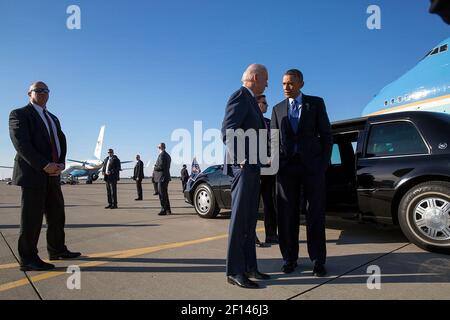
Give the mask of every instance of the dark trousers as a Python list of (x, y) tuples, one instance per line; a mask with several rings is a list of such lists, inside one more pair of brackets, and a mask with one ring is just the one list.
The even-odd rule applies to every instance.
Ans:
[(232, 205), (232, 210), (229, 231), (229, 235), (227, 261), (227, 266), (226, 271), (227, 275), (234, 275), (249, 272), (257, 271), (256, 249), (255, 245), (256, 237), (256, 232), (255, 232), (257, 221), (259, 203), (260, 181), (260, 167), (253, 165), (245, 165), (243, 169), (239, 167), (233, 167), (233, 172), (234, 176), (231, 187)]
[(117, 181), (106, 181), (107, 194), (108, 204), (111, 206), (117, 206)]
[(37, 258), (38, 252), (37, 246), (42, 226), (44, 213), (45, 214), (47, 225), (47, 250), (50, 255), (63, 252), (67, 249), (65, 245), (65, 235), (64, 231), (65, 217), (64, 200), (60, 185), (60, 177), (48, 177), (48, 182), (45, 187), (33, 188), (28, 188), (22, 187), (21, 212), (21, 218), (20, 233), (18, 243), (18, 249), (21, 262), (25, 264), (30, 262)]
[(182, 187), (183, 193), (185, 191), (187, 183), (187, 181), (182, 181)]
[(154, 182), (152, 182), (154, 189), (154, 193), (157, 194), (158, 194), (158, 183)]
[(143, 198), (142, 183), (142, 179), (137, 179), (136, 182), (137, 193), (138, 195), (138, 199), (142, 199)]
[(303, 202), (301, 198), (302, 190), (302, 186), (304, 197), (308, 204), (308, 210), (306, 214), (307, 241), (308, 253), (311, 260), (316, 260), (320, 263), (325, 264), (326, 258), (325, 214), (325, 174), (323, 170), (304, 170), (303, 166), (299, 164), (290, 164), (285, 167), (281, 168), (277, 176), (277, 202), (278, 216), (279, 238), (280, 249), (285, 262), (296, 262), (299, 255), (299, 220)]
[(274, 200), (276, 196), (275, 188), (276, 182), (276, 176), (270, 175), (261, 175), (261, 194), (264, 206), (264, 222), (266, 238), (271, 237), (273, 238), (277, 236), (277, 217), (275, 205), (275, 201)]
[(160, 201), (161, 209), (161, 211), (166, 211), (171, 210), (169, 198), (168, 193), (168, 187), (169, 181), (162, 181), (158, 182), (158, 193)]

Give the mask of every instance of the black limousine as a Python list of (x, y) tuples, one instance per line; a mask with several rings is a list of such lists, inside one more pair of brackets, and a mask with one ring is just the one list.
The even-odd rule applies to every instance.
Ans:
[[(327, 214), (356, 213), (376, 219), (384, 223), (398, 224), (408, 240), (429, 251), (450, 252), (450, 115), (441, 113), (413, 111), (372, 116), (336, 122), (332, 124), (334, 142), (331, 163), (327, 171)], [(210, 167), (189, 182), (184, 194), (186, 202), (192, 204), (200, 217), (207, 218), (214, 218), (222, 208), (229, 209), (231, 204), (230, 188), (232, 177), (223, 174), (223, 166), (218, 165)]]

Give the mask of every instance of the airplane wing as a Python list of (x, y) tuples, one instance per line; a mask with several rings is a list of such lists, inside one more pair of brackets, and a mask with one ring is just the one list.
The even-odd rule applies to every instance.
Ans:
[(121, 161), (120, 163), (123, 164), (136, 162), (134, 161)]
[(96, 164), (95, 163), (91, 163), (87, 161), (84, 161), (69, 159), (66, 160), (69, 162), (79, 163), (82, 164), (84, 167), (85, 165), (96, 166)]
[(67, 159), (67, 161), (78, 163), (82, 164), (86, 164), (87, 162), (86, 161), (82, 161), (70, 159)]
[(13, 169), (13, 167), (7, 166), (0, 166), (0, 168)]

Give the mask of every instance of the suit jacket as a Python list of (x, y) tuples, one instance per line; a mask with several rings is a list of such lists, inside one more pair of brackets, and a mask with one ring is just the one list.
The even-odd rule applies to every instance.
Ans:
[(133, 179), (136, 180), (140, 180), (144, 179), (144, 172), (143, 163), (140, 159), (136, 164), (134, 168), (134, 172)]
[[(9, 116), (9, 132), (12, 143), (17, 153), (15, 157), (13, 175), (12, 179), (15, 184), (24, 187), (40, 187), (46, 185), (48, 176), (43, 169), (48, 163), (52, 162), (52, 153), (49, 133), (45, 124), (40, 116), (31, 103), (24, 107), (13, 110)], [(52, 119), (55, 125), (60, 145), (60, 155), (57, 163), (65, 163), (66, 152), (67, 152), (66, 138), (62, 130), (58, 118), (49, 112), (48, 114)]]
[(186, 168), (182, 168), (181, 171), (181, 180), (184, 181), (188, 181), (189, 177), (189, 174), (187, 169)]
[(159, 155), (154, 168), (154, 172), (153, 176), (154, 180), (156, 183), (161, 182), (171, 181), (170, 168), (171, 162), (171, 158), (169, 154), (165, 151), (164, 151), (159, 154)]
[[(264, 119), (256, 100), (246, 87), (242, 87), (231, 95), (227, 104), (221, 130), (223, 141), (228, 147), (231, 141), (227, 141), (226, 133), (227, 129), (232, 129), (234, 130), (241, 129), (245, 131), (252, 129), (256, 130), (257, 139), (256, 150), (259, 154), (259, 130), (265, 128)], [(235, 142), (233, 158), (229, 161), (226, 154), (225, 159), (224, 170), (226, 174), (228, 170), (228, 164), (239, 165), (241, 161), (238, 161), (237, 146), (237, 138)], [(245, 147), (245, 152), (244, 156), (246, 161), (250, 161), (250, 149), (249, 142), (246, 140)], [(259, 159), (257, 159), (258, 165), (259, 163)]]
[(107, 166), (109, 157), (106, 157), (103, 162), (103, 165), (102, 172), (104, 176), (104, 180), (108, 182), (116, 182), (120, 180), (121, 163), (119, 158), (115, 155), (113, 155), (112, 158), (112, 162), (110, 166), (110, 175), (106, 175), (107, 168), (105, 167)]
[(331, 156), (333, 142), (330, 124), (323, 99), (318, 97), (303, 95), (303, 100), (297, 133), (294, 132), (288, 117), (289, 100), (286, 99), (275, 106), (272, 113), (271, 128), (280, 130), (280, 168), (287, 164), (290, 159), (295, 156), (295, 144), (297, 144), (298, 155), (303, 165), (312, 170), (316, 169), (325, 170), (329, 163)]

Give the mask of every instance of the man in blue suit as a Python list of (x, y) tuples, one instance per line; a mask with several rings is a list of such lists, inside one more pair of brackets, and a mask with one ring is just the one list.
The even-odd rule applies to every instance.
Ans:
[[(227, 155), (224, 170), (226, 174), (233, 174), (233, 179), (231, 187), (232, 203), (232, 214), (230, 223), (227, 262), (227, 282), (245, 288), (259, 288), (258, 284), (248, 278), (261, 279), (267, 279), (271, 277), (259, 272), (257, 266), (255, 240), (256, 235), (255, 230), (257, 221), (260, 187), (260, 165), (258, 159), (259, 130), (265, 128), (264, 118), (259, 108), (255, 97), (261, 95), (267, 86), (268, 78), (268, 72), (264, 65), (252, 64), (245, 71), (242, 78), (243, 86), (233, 94), (228, 101), (222, 126), (222, 136), (227, 148)], [(235, 130), (242, 130), (244, 134), (244, 139), (238, 139), (239, 133)]]

